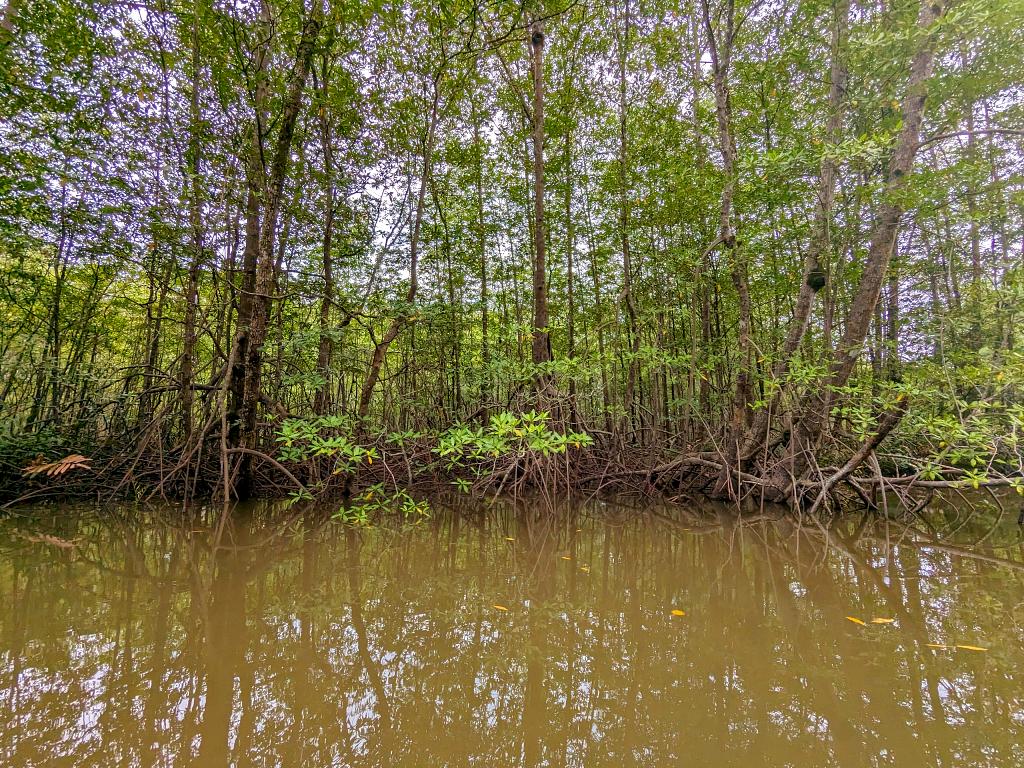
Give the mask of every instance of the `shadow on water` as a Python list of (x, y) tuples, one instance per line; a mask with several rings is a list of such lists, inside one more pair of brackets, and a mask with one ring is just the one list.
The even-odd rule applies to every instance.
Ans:
[(765, 515), (740, 518), (724, 507), (692, 514), (599, 502), (543, 512), (524, 502), (472, 509), (440, 508), (423, 524), (355, 530), (333, 523), (319, 510), (280, 511), (264, 504), (239, 510), (223, 525), (217, 509), (198, 509), (188, 520), (172, 509), (37, 508), (0, 522), (0, 764), (14, 766), (669, 766), (1015, 766), (1024, 764), (1024, 685), (1019, 671), (1024, 637), (1024, 550), (1013, 515), (963, 514), (955, 504), (935, 508), (913, 525), (852, 516), (823, 527)]

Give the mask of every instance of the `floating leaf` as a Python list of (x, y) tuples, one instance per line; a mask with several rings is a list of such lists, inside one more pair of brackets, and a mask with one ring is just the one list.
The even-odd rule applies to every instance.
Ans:
[(567, 555), (563, 555), (561, 558), (561, 559), (566, 560), (571, 560), (571, 557)]
[(491, 607), (500, 611), (506, 611), (506, 612), (510, 609), (507, 607), (499, 604), (495, 604)]
[(850, 616), (844, 617), (849, 621), (862, 626), (866, 626), (866, 622), (858, 618)]
[(871, 621), (872, 624), (890, 624), (896, 621), (892, 618), (873, 618)]
[(508, 541), (512, 542), (516, 540), (515, 539), (514, 537), (505, 537), (505, 540)]
[(955, 647), (959, 649), (982, 652), (989, 650), (986, 648), (970, 645), (957, 644)]
[(682, 616), (686, 616), (685, 611), (678, 609), (674, 609), (671, 611), (671, 615), (680, 617)]

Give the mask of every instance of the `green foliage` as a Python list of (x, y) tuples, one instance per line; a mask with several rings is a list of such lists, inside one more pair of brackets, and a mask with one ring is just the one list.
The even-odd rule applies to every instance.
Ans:
[(838, 404), (832, 413), (844, 430), (861, 442), (876, 431), (880, 413), (892, 409), (904, 398), (908, 399), (911, 407), (884, 444), (882, 458), (896, 465), (900, 474), (913, 473), (926, 481), (953, 480), (972, 489), (998, 478), (1008, 479), (1011, 487), (1020, 488), (1019, 476), (1024, 465), (1024, 408), (1019, 402), (1020, 392), (1024, 390), (1024, 355), (1012, 352), (999, 355), (978, 354), (973, 363), (954, 370), (929, 362), (905, 367), (902, 382), (880, 382), (865, 378), (836, 391)]
[[(243, 298), (264, 300), (268, 326), (260, 361), (256, 440), (293, 468), (306, 462), (348, 480), (391, 457), (478, 474), (586, 448), (599, 430), (625, 437), (629, 453), (720, 450), (743, 378), (741, 288), (749, 294), (752, 410), (783, 443), (790, 424), (826, 385), (866, 269), (871, 240), (884, 202), (902, 206), (893, 259), (881, 280), (870, 330), (852, 343), (860, 356), (850, 384), (834, 393), (834, 459), (870, 435), (900, 392), (912, 408), (885, 444), (898, 471), (977, 484), (1018, 471), (1021, 323), (1024, 304), (1024, 171), (1017, 126), (1024, 124), (1024, 0), (976, 0), (951, 4), (929, 31), (917, 28), (918, 2), (855, 9), (833, 53), (836, 3), (812, 0), (763, 6), (739, 1), (727, 80), (735, 168), (726, 174), (701, 10), (653, 0), (622, 13), (614, 5), (328, 2), (298, 116), (276, 229), (265, 229), (267, 188), (249, 159), (267, 169), (275, 154), (305, 6), (293, 3), (245, 4), (158, 5), (141, 11), (109, 0), (9, 2), (9, 29), (0, 30), (0, 432), (0, 462), (10, 469), (34, 457), (99, 446), (111, 452), (144, 449), (163, 467), (220, 431), (221, 410), (238, 406), (229, 386)], [(523, 12), (549, 16), (545, 54), (545, 295), (553, 361), (533, 364), (534, 181), (523, 160), (531, 153), (531, 76), (520, 34)], [(902, 129), (910, 60), (929, 35), (936, 48), (918, 154), (905, 185), (887, 189), (889, 163)], [(782, 359), (810, 252), (826, 275), (794, 357)], [(271, 235), (269, 293), (258, 297), (247, 284), (246, 238), (261, 230)], [(533, 394), (538, 380), (552, 381), (580, 433), (554, 424)], [(353, 420), (377, 350), (384, 358), (358, 430)], [(737, 248), (719, 244), (725, 191), (730, 191)], [(849, 73), (840, 111), (828, 102), (834, 63)], [(826, 166), (835, 180), (835, 201), (822, 220), (820, 180)], [(731, 4), (708, 0), (715, 33), (722, 36)], [(295, 415), (264, 429), (270, 413)]]
[(354, 440), (354, 421), (348, 417), (334, 415), (309, 419), (290, 418), (282, 422), (276, 436), (279, 445), (278, 454), (281, 460), (291, 462), (324, 459), (331, 461), (333, 474), (350, 473), (363, 464), (372, 465), (374, 460), (380, 458), (376, 447), (365, 447)]
[(493, 415), (485, 427), (473, 427), (462, 425), (454, 427), (440, 434), (434, 453), (443, 459), (448, 470), (463, 467), (479, 468), (498, 459), (519, 459), (530, 455), (546, 457), (565, 453), (569, 448), (580, 449), (592, 445), (593, 441), (589, 434), (576, 432), (558, 432), (550, 427), (550, 413), (530, 411), (522, 414), (504, 412)]

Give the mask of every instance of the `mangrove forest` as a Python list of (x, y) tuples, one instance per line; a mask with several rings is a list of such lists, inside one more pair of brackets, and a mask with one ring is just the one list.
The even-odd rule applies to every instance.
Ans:
[(621, 493), (784, 505), (813, 514), (846, 506), (922, 510), (940, 491), (1012, 498), (1023, 490), (1024, 352), (1024, 4), (1019, 0), (169, 0), (5, 0), (0, 12), (0, 492), (7, 501), (71, 497), (156, 499), (355, 498), (417, 514), (420, 490), (500, 496)]

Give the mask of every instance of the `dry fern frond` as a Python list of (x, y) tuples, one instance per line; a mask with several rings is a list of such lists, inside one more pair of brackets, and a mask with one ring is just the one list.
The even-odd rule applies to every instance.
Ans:
[(60, 476), (73, 469), (91, 469), (88, 458), (79, 454), (73, 454), (53, 462), (46, 462), (44, 457), (38, 456), (22, 473), (27, 477), (43, 474), (51, 478)]

